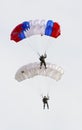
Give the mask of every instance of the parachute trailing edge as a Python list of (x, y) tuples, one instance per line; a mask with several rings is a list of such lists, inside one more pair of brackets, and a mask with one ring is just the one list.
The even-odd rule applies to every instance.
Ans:
[(29, 20), (31, 21), (26, 21), (16, 26), (11, 33), (10, 38), (10, 39), (16, 41), (14, 42), (18, 42), (33, 35), (39, 35), (43, 36), (44, 35), (49, 36), (55, 38), (57, 38), (61, 33), (60, 29), (60, 25), (56, 22), (54, 22), (51, 20), (46, 21), (44, 20)]
[(61, 67), (54, 64), (48, 63), (47, 64), (47, 68), (46, 70), (43, 66), (41, 70), (40, 67), (39, 63), (35, 62), (36, 63), (31, 63), (23, 66), (20, 68), (19, 69), (16, 73), (15, 75), (15, 79), (19, 82), (20, 82), (26, 79), (32, 78), (39, 75), (44, 76), (50, 77), (51, 78), (57, 81), (60, 80), (64, 72), (62, 68)]

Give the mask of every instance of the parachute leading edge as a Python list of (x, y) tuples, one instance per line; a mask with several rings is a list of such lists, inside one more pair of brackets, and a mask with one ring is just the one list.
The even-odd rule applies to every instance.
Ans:
[(41, 20), (33, 20), (35, 21), (31, 20), (30, 21), (26, 21), (16, 26), (11, 33), (10, 39), (16, 41), (14, 42), (18, 42), (33, 35), (39, 35), (43, 36), (44, 35), (49, 36), (55, 38), (57, 38), (61, 33), (60, 29), (60, 25), (56, 22), (51, 21), (53, 20), (48, 20), (47, 22), (44, 20), (39, 21)]
[(36, 63), (31, 63), (23, 66), (16, 72), (15, 79), (19, 82), (23, 81), (23, 80), (27, 79), (40, 75), (49, 77), (57, 81), (61, 79), (61, 78), (64, 73), (63, 69), (59, 66), (55, 65), (56, 64), (47, 63), (47, 68), (46, 70), (43, 66), (41, 70), (40, 67), (39, 63), (35, 62)]

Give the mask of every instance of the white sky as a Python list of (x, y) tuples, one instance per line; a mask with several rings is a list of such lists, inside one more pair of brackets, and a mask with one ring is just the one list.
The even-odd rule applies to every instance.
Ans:
[[(0, 0), (0, 61), (0, 118), (0, 130), (45, 130), (82, 130), (82, 67), (82, 35), (81, 37), (82, 31), (82, 14), (81, 16), (82, 8), (82, 4), (81, 0), (67, 0), (69, 1), (63, 0), (25, 0)], [(38, 57), (28, 45), (28, 42), (36, 43), (37, 42), (52, 42), (51, 45), (52, 45), (47, 52), (48, 56), (47, 61), (56, 64), (60, 66), (64, 69), (64, 74), (61, 80), (57, 82), (49, 78), (43, 77), (36, 77), (29, 80), (25, 80), (24, 82), (18, 83), (14, 78), (17, 69), (26, 64), (33, 62), (38, 61)], [(33, 39), (27, 40), (29, 39), (23, 40), (20, 45), (20, 42), (17, 46), (14, 41), (10, 41), (10, 34), (13, 28), (20, 23), (24, 21), (32, 20), (35, 19), (47, 19), (45, 20), (51, 19), (58, 22), (61, 26), (61, 36), (57, 39), (53, 41), (52, 39), (48, 40), (43, 38), (39, 40)], [(42, 108), (41, 93), (44, 88), (49, 91), (50, 97), (49, 106), (50, 104), (50, 109), (43, 110)], [(54, 46), (53, 44), (54, 41)]]

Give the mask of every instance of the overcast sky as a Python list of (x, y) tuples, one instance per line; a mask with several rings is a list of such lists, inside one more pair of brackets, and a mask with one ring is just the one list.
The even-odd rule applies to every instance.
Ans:
[[(0, 0), (0, 130), (58, 130), (82, 130), (82, 35), (81, 37), (82, 31), (82, 14), (81, 16), (82, 8), (82, 4), (81, 0), (67, 0), (69, 1), (63, 0), (25, 0)], [(46, 43), (51, 43), (47, 51), (48, 56), (47, 61), (58, 65), (62, 67), (64, 71), (64, 75), (62, 76), (61, 80), (57, 82), (54, 80), (47, 77), (42, 76), (33, 78), (28, 80), (28, 79), (20, 83), (15, 80), (15, 74), (18, 69), (22, 66), (29, 63), (34, 62), (39, 62), (38, 57), (36, 53), (27, 43), (41, 43)], [(61, 26), (61, 36), (54, 40), (50, 38), (46, 39), (44, 36), (42, 39), (40, 37), (32, 39), (28, 39), (24, 40), (20, 43), (16, 44), (14, 41), (10, 41), (10, 34), (13, 28), (17, 25), (25, 21), (32, 20), (36, 19), (43, 19), (47, 20), (51, 19), (58, 22)], [(50, 108), (49, 110), (43, 110), (41, 93), (45, 90), (45, 93), (49, 92), (50, 98), (49, 102)]]

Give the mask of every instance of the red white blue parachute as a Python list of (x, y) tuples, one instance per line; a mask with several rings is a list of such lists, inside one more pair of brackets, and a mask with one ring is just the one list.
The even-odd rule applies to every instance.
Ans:
[(16, 41), (14, 42), (18, 42), (33, 35), (39, 35), (43, 36), (44, 35), (49, 36), (55, 38), (57, 38), (61, 33), (60, 29), (60, 25), (56, 22), (54, 22), (51, 20), (45, 21), (47, 20), (32, 20), (28, 21), (25, 21), (22, 23), (16, 26), (11, 33), (10, 39)]

